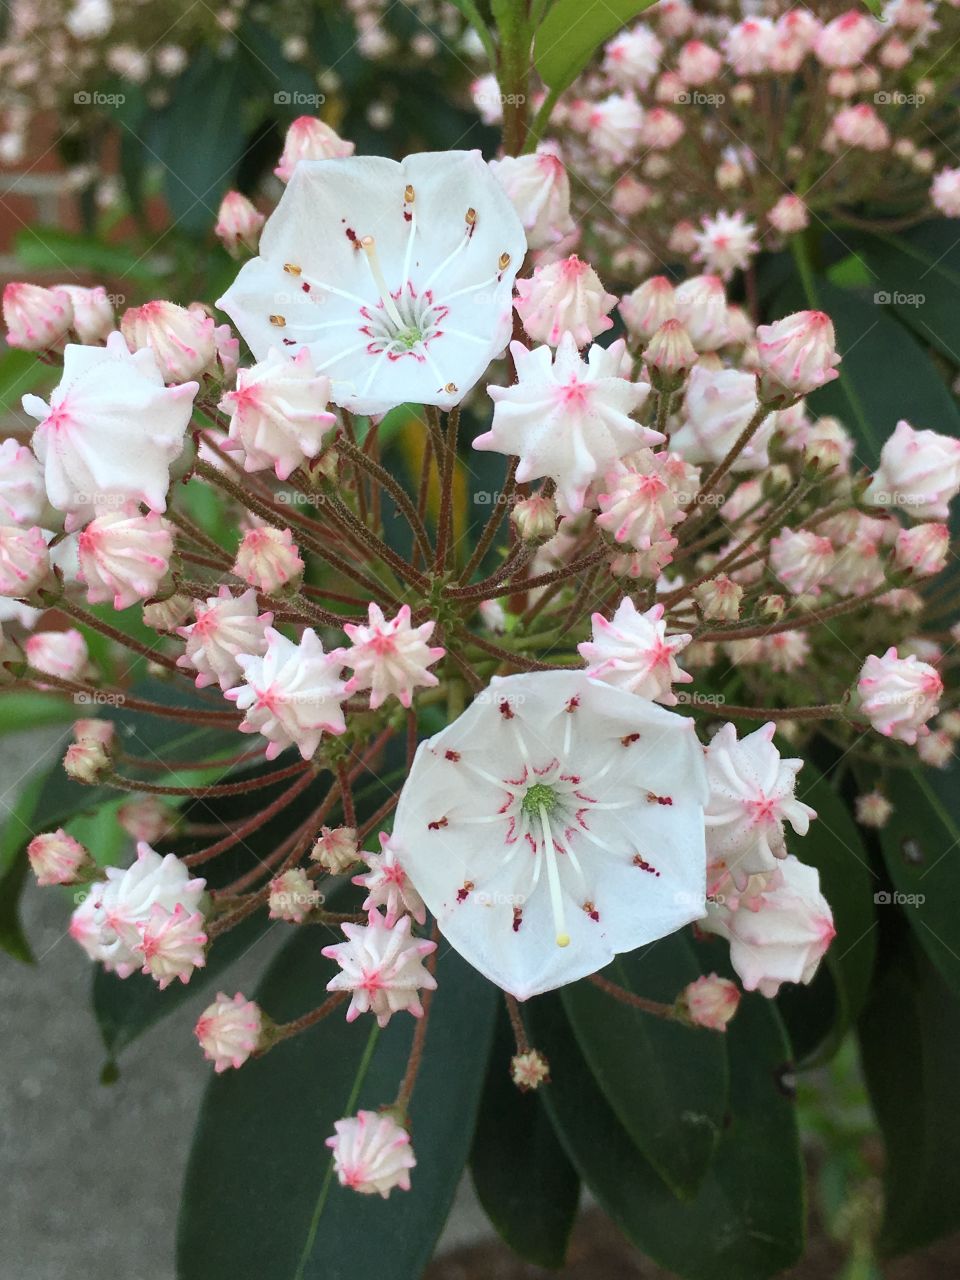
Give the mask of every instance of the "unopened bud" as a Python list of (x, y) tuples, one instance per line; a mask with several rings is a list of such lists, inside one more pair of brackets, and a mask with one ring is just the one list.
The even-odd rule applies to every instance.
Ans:
[(776, 594), (762, 596), (758, 602), (761, 613), (770, 618), (775, 620), (781, 617), (786, 607), (784, 596)]
[(744, 588), (726, 575), (721, 574), (715, 578), (701, 584), (693, 590), (693, 594), (701, 608), (704, 618), (726, 621), (735, 621), (740, 615), (740, 605)]
[(69, 745), (64, 757), (63, 766), (68, 776), (75, 781), (86, 784), (96, 784), (111, 768), (110, 754), (102, 743), (94, 739), (87, 738)]
[(511, 518), (515, 525), (520, 536), (524, 541), (535, 542), (545, 541), (553, 536), (556, 530), (557, 510), (555, 502), (549, 498), (535, 496), (517, 503), (511, 513)]
[(355, 829), (350, 827), (330, 828), (323, 826), (310, 854), (310, 859), (318, 863), (330, 874), (342, 874), (359, 860), (359, 853)]
[(741, 997), (740, 991), (734, 983), (715, 974), (702, 976), (687, 986), (680, 999), (680, 1005), (694, 1025), (716, 1031), (725, 1032), (727, 1024), (736, 1013)]
[(644, 360), (650, 371), (654, 387), (658, 390), (673, 390), (677, 388), (685, 375), (697, 361), (697, 353), (683, 324), (676, 318), (665, 322), (654, 334), (644, 352)]
[(544, 1055), (534, 1048), (525, 1052), (515, 1055), (511, 1061), (511, 1076), (514, 1084), (522, 1091), (530, 1091), (538, 1089), (542, 1084), (549, 1083), (549, 1064)]
[(829, 474), (843, 463), (843, 453), (837, 441), (830, 439), (822, 438), (809, 443), (804, 450), (803, 457), (804, 467), (814, 476), (824, 476)]

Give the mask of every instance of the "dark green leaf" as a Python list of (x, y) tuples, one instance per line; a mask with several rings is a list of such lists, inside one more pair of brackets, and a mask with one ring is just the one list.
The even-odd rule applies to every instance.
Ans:
[(886, 1148), (885, 1190), (886, 1210), (881, 1242), (885, 1252), (894, 1254), (916, 1249), (960, 1227), (960, 1182), (955, 1174), (960, 1163), (960, 1110), (954, 1104), (960, 1045), (960, 1002), (916, 945), (901, 945), (876, 984), (860, 1025), (861, 1056), (873, 1107), (882, 1130)]
[[(335, 1180), (325, 1142), (338, 1118), (392, 1101), (407, 1064), (414, 1019), (398, 1014), (381, 1033), (368, 1017), (347, 1025), (341, 1010), (260, 1058), (211, 1081), (203, 1105), (189, 1165), (180, 1218), (178, 1250), (180, 1280), (236, 1280), (246, 1276), (285, 1280), (344, 1280), (376, 1275), (385, 1280), (411, 1280), (423, 1271), (447, 1213), (469, 1149), (496, 1011), (496, 991), (441, 941), (437, 991), (432, 1004), (424, 1056), (409, 1114), (417, 1162), (410, 1193), (394, 1192), (388, 1201), (346, 1191)], [(294, 1017), (319, 1003), (335, 966), (320, 956), (320, 948), (333, 939), (332, 930), (300, 928), (270, 969), (255, 997), (278, 1022)]]
[[(586, 980), (563, 988), (562, 999), (580, 1048), (606, 1100), (633, 1141), (677, 1195), (692, 1196), (701, 1183), (713, 1157), (727, 1104), (727, 1055), (723, 1037), (656, 1017), (625, 1005)], [(670, 1004), (702, 971), (685, 936), (678, 932), (647, 947), (618, 957), (603, 973), (605, 977), (636, 994)]]
[(480, 1108), (471, 1159), (472, 1178), (481, 1204), (498, 1232), (518, 1255), (537, 1266), (556, 1268), (563, 1264), (579, 1201), (580, 1181), (557, 1138), (538, 1092), (521, 1092), (512, 1081), (510, 1064), (516, 1048), (507, 1013), (502, 1007)]
[(657, 1262), (688, 1280), (765, 1280), (796, 1261), (803, 1247), (803, 1182), (794, 1104), (782, 1086), (788, 1048), (775, 1008), (760, 996), (746, 995), (727, 1033), (730, 1057), (731, 1113), (713, 1163), (695, 1199), (677, 1200), (634, 1145), (606, 1103), (576, 1045), (557, 997), (537, 998), (530, 1009), (533, 1040), (551, 1062), (552, 1082), (543, 1095), (566, 1150), (584, 1181), (631, 1242)]
[(656, 0), (554, 0), (535, 36), (534, 59), (537, 71), (544, 82), (555, 93), (563, 92), (586, 66), (596, 49), (623, 26), (652, 5)]

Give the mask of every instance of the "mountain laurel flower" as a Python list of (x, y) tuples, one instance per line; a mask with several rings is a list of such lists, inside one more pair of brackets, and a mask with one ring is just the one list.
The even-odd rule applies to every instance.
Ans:
[(712, 739), (705, 753), (710, 794), (705, 816), (707, 851), (711, 862), (723, 861), (738, 886), (749, 876), (774, 870), (787, 853), (783, 830), (786, 821), (798, 835), (806, 835), (816, 811), (795, 797), (796, 779), (804, 761), (797, 759), (782, 759), (773, 741), (777, 726), (770, 722), (738, 741), (735, 725), (726, 721)]
[(82, 739), (70, 745), (64, 755), (63, 768), (68, 777), (82, 784), (91, 785), (100, 781), (112, 768), (112, 759), (107, 747), (99, 741), (92, 739)]
[(271, 880), (269, 885), (268, 910), (269, 918), (299, 924), (323, 901), (313, 882), (302, 868), (294, 867)]
[(200, 912), (191, 912), (178, 902), (171, 911), (158, 904), (153, 906), (146, 920), (141, 926), (141, 937), (139, 949), (143, 958), (142, 973), (152, 976), (162, 991), (176, 978), (183, 984), (188, 983), (195, 969), (204, 966), (207, 937), (203, 927), (204, 919)]
[(960, 217), (960, 166), (952, 168), (946, 166), (936, 174), (931, 185), (930, 194), (931, 202), (938, 211), (948, 218), (955, 218)]
[(335, 1122), (335, 1135), (325, 1141), (333, 1152), (334, 1169), (341, 1185), (362, 1194), (380, 1194), (385, 1200), (394, 1188), (410, 1190), (409, 1172), (416, 1164), (408, 1132), (390, 1115), (361, 1110), (356, 1116)]
[(24, 648), (28, 662), (33, 669), (66, 680), (75, 680), (80, 676), (88, 662), (88, 651), (85, 639), (78, 630), (72, 628), (62, 631), (37, 631), (25, 641)]
[(923, 736), (919, 737), (916, 745), (919, 758), (926, 765), (933, 768), (944, 769), (951, 763), (954, 757), (954, 742), (948, 734), (941, 730), (936, 730)]
[(676, 317), (664, 322), (654, 333), (644, 351), (644, 360), (658, 386), (657, 375), (669, 382), (672, 388), (697, 361), (697, 353), (683, 323)]
[(179, 593), (164, 600), (145, 605), (142, 611), (143, 625), (158, 632), (172, 634), (178, 632), (192, 611), (194, 602), (189, 596)]
[(620, 375), (625, 348), (622, 339), (605, 349), (594, 343), (582, 360), (573, 336), (565, 332), (554, 355), (546, 345), (529, 350), (516, 341), (510, 345), (519, 380), (511, 386), (488, 386), (495, 407), (490, 430), (474, 439), (474, 448), (520, 456), (516, 474), (520, 484), (549, 475), (556, 483), (561, 513), (576, 514), (583, 509), (587, 488), (614, 463), (634, 449), (664, 440), (663, 434), (638, 424), (630, 415), (642, 407), (651, 389), (648, 383), (630, 381)]
[(374, 1014), (380, 1027), (385, 1027), (394, 1013), (406, 1011), (419, 1018), (424, 1014), (418, 991), (436, 989), (436, 981), (422, 960), (436, 950), (436, 942), (411, 936), (411, 917), (405, 914), (389, 925), (379, 911), (371, 910), (366, 925), (345, 922), (341, 926), (347, 941), (322, 948), (322, 955), (337, 962), (341, 970), (327, 985), (328, 992), (349, 991), (352, 996), (346, 1016), (348, 1023), (368, 1012)]
[(681, 997), (682, 1004), (692, 1023), (697, 1026), (725, 1033), (727, 1025), (736, 1013), (741, 998), (740, 991), (732, 981), (720, 977), (715, 974), (704, 975), (687, 985)]
[(642, 343), (648, 342), (655, 332), (667, 321), (676, 318), (675, 288), (666, 276), (656, 276), (647, 279), (632, 292), (621, 299), (618, 307), (629, 334)]
[(46, 579), (50, 571), (50, 559), (43, 531), (39, 527), (25, 528), (15, 525), (0, 525), (0, 596), (19, 598), (29, 597)]
[(365, 853), (361, 855), (369, 868), (366, 873), (353, 877), (352, 883), (365, 887), (369, 893), (362, 905), (367, 912), (383, 907), (385, 922), (390, 928), (402, 914), (409, 914), (419, 924), (424, 924), (426, 917), (423, 901), (411, 883), (398, 853), (397, 843), (385, 833), (380, 832), (381, 854)]
[(835, 934), (830, 907), (820, 891), (819, 873), (816, 868), (803, 864), (791, 855), (781, 861), (776, 883), (764, 889), (760, 896), (731, 908), (727, 903), (708, 903), (707, 918), (699, 923), (702, 929), (729, 940), (731, 963), (747, 991), (757, 990), (767, 998), (773, 998), (783, 983), (810, 983)]
[(795, 595), (820, 595), (821, 583), (826, 580), (834, 564), (836, 552), (833, 545), (829, 539), (810, 530), (784, 528), (770, 543), (770, 564), (773, 574)]
[(266, 649), (262, 656), (238, 654), (237, 661), (243, 672), (244, 683), (224, 693), (246, 715), (239, 729), (246, 733), (259, 732), (268, 740), (266, 758), (271, 761), (288, 746), (297, 745), (303, 759), (308, 760), (315, 754), (323, 733), (342, 734), (346, 727), (341, 704), (347, 699), (346, 684), (342, 679), (343, 655), (341, 650), (326, 653), (320, 640), (311, 628), (305, 628), (298, 644), (293, 642), (269, 626), (265, 629)]
[(695, 262), (703, 263), (708, 272), (715, 273), (725, 280), (729, 280), (736, 271), (746, 268), (760, 247), (756, 238), (757, 228), (740, 209), (731, 214), (721, 210), (714, 215), (701, 217), (701, 231), (694, 233), (695, 251), (692, 256)]
[(861, 708), (874, 728), (884, 736), (914, 745), (918, 737), (927, 732), (927, 722), (937, 715), (944, 683), (935, 668), (912, 654), (899, 659), (896, 646), (891, 646), (882, 657), (870, 655), (863, 664), (857, 686)]
[(432, 619), (414, 627), (410, 625), (411, 611), (409, 605), (403, 605), (393, 619), (388, 621), (379, 606), (371, 602), (368, 607), (368, 625), (344, 623), (344, 630), (351, 642), (351, 648), (341, 651), (342, 663), (354, 672), (346, 687), (348, 695), (360, 690), (371, 690), (370, 707), (377, 710), (389, 696), (396, 696), (403, 707), (410, 708), (415, 688), (436, 686), (439, 680), (427, 668), (445, 655), (445, 648), (427, 644), (436, 626)]
[(315, 161), (350, 157), (354, 154), (355, 144), (340, 137), (334, 129), (317, 117), (301, 116), (294, 120), (287, 129), (282, 155), (274, 173), (285, 183), (289, 183), (298, 164), (302, 161)]
[(307, 459), (313, 459), (320, 453), (324, 434), (336, 423), (336, 416), (325, 409), (330, 395), (330, 379), (315, 372), (309, 349), (303, 347), (292, 361), (273, 348), (265, 360), (239, 372), (236, 389), (226, 393), (218, 407), (230, 417), (229, 441), (243, 448), (245, 470), (251, 472), (272, 467), (279, 480), (284, 480)]
[(259, 1006), (239, 992), (231, 999), (221, 992), (217, 994), (216, 1000), (203, 1011), (195, 1025), (195, 1034), (207, 1060), (213, 1063), (215, 1072), (219, 1074), (230, 1068), (239, 1069), (258, 1047), (263, 1027), (263, 1016)]
[(693, 594), (699, 605), (705, 619), (730, 622), (739, 619), (741, 602), (745, 589), (725, 574), (721, 574), (716, 577), (708, 580), (695, 588)]
[(515, 306), (527, 333), (533, 341), (557, 346), (564, 332), (569, 331), (573, 336), (577, 346), (583, 348), (595, 337), (612, 327), (613, 322), (607, 314), (617, 301), (615, 296), (606, 292), (593, 268), (573, 254), (565, 259), (536, 268), (531, 278), (517, 280)]
[(113, 303), (103, 286), (86, 287), (66, 284), (56, 286), (56, 291), (65, 293), (70, 300), (73, 312), (72, 328), (82, 344), (97, 344), (105, 342), (110, 333), (116, 329)]
[(759, 364), (764, 377), (775, 387), (784, 389), (797, 395), (805, 395), (839, 376), (836, 367), (840, 362), (840, 356), (836, 353), (834, 327), (828, 316), (821, 311), (801, 311), (787, 316), (771, 324), (757, 326), (757, 348)]
[(361, 857), (357, 841), (357, 833), (354, 827), (329, 828), (324, 825), (311, 850), (310, 859), (319, 863), (324, 870), (330, 874), (337, 875), (342, 874), (357, 863)]
[(888, 798), (878, 789), (855, 797), (855, 814), (857, 822), (862, 826), (873, 829), (881, 829), (885, 827), (893, 813), (894, 807)]
[(0, 443), (0, 519), (3, 523), (16, 525), (20, 524), (33, 525), (38, 521), (45, 506), (45, 496), (42, 471), (32, 451), (10, 436)]
[(56, 831), (39, 834), (30, 841), (27, 847), (27, 856), (39, 886), (76, 883), (80, 872), (94, 865), (87, 848), (59, 827)]
[(88, 955), (124, 979), (143, 964), (143, 933), (156, 907), (172, 916), (179, 906), (189, 917), (202, 912), (205, 880), (191, 877), (189, 869), (173, 854), (162, 856), (145, 843), (137, 845), (137, 859), (129, 868), (106, 867), (105, 880), (92, 884), (85, 898), (71, 916), (70, 933)]
[[(601, 514), (596, 519), (597, 526), (610, 534), (617, 543), (627, 543), (639, 550), (648, 550), (654, 542), (663, 538), (671, 528), (685, 518), (680, 508), (682, 500), (673, 482), (674, 463), (681, 461), (678, 455), (666, 452), (656, 453), (643, 448), (609, 471), (605, 479), (606, 492), (596, 495)], [(696, 489), (695, 470), (691, 468), (694, 474), (686, 490), (691, 494)]]
[(862, 64), (866, 56), (883, 33), (883, 28), (877, 20), (866, 13), (852, 9), (827, 22), (817, 34), (813, 44), (813, 51), (818, 60), (827, 68), (853, 68)]
[(900, 420), (881, 450), (880, 463), (864, 495), (864, 503), (901, 508), (907, 515), (920, 520), (946, 520), (949, 514), (948, 504), (960, 491), (960, 440), (928, 430), (915, 430), (906, 420)]
[(167, 383), (182, 383), (200, 376), (212, 366), (216, 356), (215, 320), (201, 309), (189, 309), (168, 301), (154, 300), (137, 307), (127, 309), (121, 318), (120, 329), (132, 353), (148, 348), (152, 351)]
[(245, 532), (238, 549), (233, 569), (234, 573), (259, 591), (270, 594), (294, 582), (302, 573), (304, 564), (289, 528), (279, 529), (272, 526), (257, 526)]
[(625, 89), (637, 88), (645, 90), (660, 69), (663, 44), (653, 30), (643, 22), (630, 29), (622, 31), (605, 46), (603, 68), (613, 82)]
[(88, 602), (97, 604), (112, 600), (114, 609), (119, 611), (154, 595), (167, 572), (174, 545), (172, 526), (155, 511), (142, 516), (134, 506), (98, 516), (81, 531), (78, 538), (79, 580), (86, 586)]
[(791, 193), (783, 196), (767, 211), (767, 217), (772, 226), (782, 234), (787, 235), (794, 234), (805, 229), (809, 224), (809, 213), (803, 200), (797, 195)]
[(50, 350), (66, 338), (74, 322), (73, 308), (69, 295), (62, 290), (46, 288), (25, 282), (9, 282), (4, 288), (2, 298), (2, 312), (6, 331), (5, 338), (9, 346), (32, 351)]
[(459, 404), (510, 340), (513, 284), (527, 250), (523, 227), (508, 196), (478, 152), (452, 151), (409, 155), (402, 163), (376, 156), (300, 162), (261, 236), (259, 256), (246, 263), (218, 305), (229, 315), (259, 361), (278, 345), (291, 357), (304, 346), (310, 349), (317, 373), (331, 378), (331, 401), (360, 414), (382, 414), (406, 401), (448, 409)]
[(731, 27), (724, 38), (723, 49), (729, 63), (737, 76), (746, 76), (762, 73), (768, 69), (769, 61), (776, 39), (776, 31), (771, 19), (764, 17), (749, 17)]
[(667, 636), (663, 605), (655, 605), (645, 612), (638, 611), (630, 598), (624, 597), (610, 621), (599, 613), (592, 614), (593, 640), (579, 643), (578, 650), (588, 667), (588, 675), (646, 699), (670, 706), (676, 705), (678, 698), (671, 688), (674, 683), (690, 683), (693, 677), (677, 665), (676, 656), (693, 639), (688, 633)]
[(591, 147), (602, 164), (608, 168), (623, 166), (636, 152), (639, 146), (644, 113), (632, 92), (624, 94), (614, 93), (592, 104), (587, 120)]
[(656, 150), (668, 150), (676, 144), (685, 132), (685, 125), (677, 114), (663, 107), (656, 107), (646, 112), (640, 131), (640, 141), (642, 146)]
[[(671, 434), (671, 445), (693, 463), (718, 463), (723, 460), (760, 409), (755, 374), (732, 368), (714, 369), (698, 363), (690, 372), (683, 399), (680, 427)], [(731, 472), (766, 469), (769, 465), (767, 448), (775, 427), (775, 418), (770, 414), (755, 432), (734, 461)]]
[(33, 449), (43, 468), (47, 496), (53, 508), (83, 518), (83, 513), (127, 500), (145, 503), (152, 510), (164, 512), (171, 465), (181, 453), (199, 385), (193, 381), (166, 388), (153, 351), (147, 349), (131, 354), (121, 333), (110, 334), (105, 347), (66, 345), (63, 375), (48, 404), (32, 393), (23, 397), (24, 410), (39, 421), (33, 437)]
[(510, 514), (511, 520), (515, 526), (519, 535), (524, 541), (541, 542), (555, 535), (558, 516), (556, 505), (552, 498), (546, 498), (536, 495), (515, 503)]
[(536, 251), (548, 248), (558, 243), (576, 229), (570, 211), (570, 187), (566, 168), (555, 144), (541, 141), (533, 154), (516, 157), (506, 156), (489, 162), (489, 168), (508, 196), (525, 230), (529, 250)]
[(833, 119), (825, 146), (830, 151), (835, 145), (830, 142), (833, 137), (845, 147), (852, 148), (857, 147), (870, 152), (877, 152), (889, 149), (891, 142), (891, 135), (885, 123), (881, 120), (873, 106), (864, 103), (854, 105), (842, 108)]
[(219, 208), (217, 220), (214, 227), (214, 233), (229, 252), (235, 254), (244, 249), (253, 254), (257, 252), (259, 236), (265, 221), (265, 216), (259, 212), (249, 199), (238, 191), (231, 190), (224, 195)]
[(700, 88), (714, 80), (719, 74), (723, 65), (723, 55), (717, 50), (700, 40), (690, 40), (680, 48), (676, 62), (677, 73), (685, 85)]
[(75, 741), (93, 740), (109, 748), (114, 741), (116, 733), (116, 726), (113, 721), (93, 718), (89, 719), (77, 719), (72, 725)]
[(410, 878), (449, 944), (490, 980), (521, 1000), (603, 969), (615, 955), (667, 935), (703, 915), (705, 891), (703, 806), (706, 800), (705, 769), (693, 722), (627, 691), (590, 678), (585, 672), (553, 671), (494, 678), (461, 716), (420, 746), (400, 797), (393, 828)]
[(687, 279), (676, 288), (674, 295), (676, 317), (683, 325), (695, 349), (700, 353), (716, 351), (731, 341), (730, 312), (723, 283), (719, 275), (705, 275), (701, 274)]
[(511, 1078), (515, 1086), (523, 1092), (533, 1091), (550, 1082), (550, 1074), (549, 1063), (542, 1053), (534, 1048), (517, 1054), (512, 1057), (510, 1067)]
[(185, 652), (177, 661), (177, 666), (197, 672), (195, 683), (198, 689), (217, 682), (223, 691), (238, 683), (242, 676), (238, 654), (262, 656), (267, 648), (266, 631), (273, 621), (273, 612), (258, 613), (257, 594), (252, 588), (235, 597), (228, 586), (222, 585), (217, 596), (208, 597), (205, 604), (195, 603), (196, 622), (178, 629), (178, 634), (186, 640)]
[(177, 810), (172, 808), (157, 796), (143, 796), (125, 803), (118, 808), (117, 817), (118, 825), (137, 842), (143, 841), (152, 845), (171, 833), (180, 818)]
[(948, 527), (941, 523), (926, 523), (898, 530), (894, 549), (894, 558), (900, 568), (909, 570), (919, 576), (930, 576), (940, 573), (946, 566), (949, 552), (950, 534)]

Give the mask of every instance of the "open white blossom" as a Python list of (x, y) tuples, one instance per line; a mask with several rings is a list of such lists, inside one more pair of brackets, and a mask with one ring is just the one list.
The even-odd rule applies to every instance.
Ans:
[(603, 967), (616, 955), (672, 932), (703, 915), (705, 894), (704, 806), (707, 792), (703, 758), (692, 721), (579, 672), (556, 671), (497, 678), (456, 721), (420, 745), (397, 808), (393, 837), (403, 851), (404, 868), (451, 945), (492, 981), (522, 999), (576, 980)]
[(527, 248), (523, 228), (510, 200), (477, 151), (411, 154), (401, 163), (382, 157), (354, 157), (300, 162), (260, 239), (260, 255), (246, 264), (220, 302), (259, 360), (279, 346), (291, 356), (308, 347), (317, 371), (330, 377), (332, 402), (360, 413), (381, 414), (406, 401), (448, 408), (458, 405), (510, 339), (513, 283)]

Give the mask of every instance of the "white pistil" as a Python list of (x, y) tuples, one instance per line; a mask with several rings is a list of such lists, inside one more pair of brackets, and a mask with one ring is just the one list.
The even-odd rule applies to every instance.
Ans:
[(556, 851), (553, 839), (546, 807), (541, 804), (539, 810), (543, 841), (542, 854), (546, 861), (550, 898), (556, 933), (556, 944), (561, 947), (569, 946), (570, 940), (566, 928)]
[(403, 330), (405, 326), (388, 287), (379, 262), (374, 238), (370, 236), (365, 236), (359, 241), (363, 250), (372, 276), (380, 292), (381, 301), (387, 313), (399, 330)]

